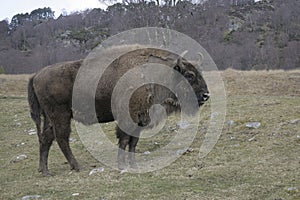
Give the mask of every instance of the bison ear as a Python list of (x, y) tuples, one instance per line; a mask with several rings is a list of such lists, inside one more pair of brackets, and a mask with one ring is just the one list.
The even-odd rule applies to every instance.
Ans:
[(198, 65), (201, 66), (203, 63), (204, 57), (202, 53), (200, 52), (198, 52), (199, 57), (198, 61)]
[(201, 72), (203, 71), (203, 63), (204, 57), (202, 53), (200, 52), (198, 52), (199, 57), (199, 61), (198, 59), (197, 63)]
[(178, 58), (176, 63), (174, 67), (174, 69), (180, 73), (183, 73), (183, 66), (184, 68), (183, 60), (182, 60), (184, 55), (189, 51), (186, 50), (182, 53), (181, 54)]
[(183, 73), (182, 67), (183, 67), (182, 57), (179, 57), (176, 62), (174, 68), (174, 70), (178, 71), (179, 73)]

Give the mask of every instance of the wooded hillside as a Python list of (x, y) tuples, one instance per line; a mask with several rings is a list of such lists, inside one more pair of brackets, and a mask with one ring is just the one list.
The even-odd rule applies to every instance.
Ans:
[(28, 13), (15, 15), (10, 22), (4, 20), (0, 22), (0, 72), (17, 74), (22, 73), (32, 73), (47, 65), (58, 62), (83, 58), (97, 45), (110, 36), (129, 29), (141, 27), (163, 27), (173, 29), (188, 35), (200, 43), (212, 56), (219, 69), (231, 68), (244, 70), (257, 69), (291, 69), (300, 67), (300, 1), (296, 0), (264, 0), (257, 2), (253, 0), (210, 0), (203, 3), (191, 3), (191, 1), (166, 1), (162, 3), (158, 1), (141, 1), (126, 1), (109, 6), (104, 10), (98, 8), (55, 17), (55, 13), (49, 8), (41, 8)]

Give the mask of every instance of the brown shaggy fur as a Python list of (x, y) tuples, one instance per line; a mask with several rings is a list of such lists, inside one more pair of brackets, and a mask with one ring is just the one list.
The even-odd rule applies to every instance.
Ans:
[[(54, 139), (56, 139), (60, 148), (68, 161), (72, 169), (79, 170), (79, 166), (69, 146), (69, 136), (71, 131), (70, 124), (72, 118), (85, 124), (91, 124), (96, 122), (82, 110), (76, 108), (72, 108), (72, 96), (75, 79), (79, 69), (83, 61), (79, 61), (60, 63), (46, 67), (32, 77), (29, 82), (28, 89), (28, 98), (31, 111), (31, 117), (36, 123), (39, 140), (40, 150), (40, 155), (39, 170), (44, 175), (49, 175), (47, 163), (49, 149)], [(114, 88), (119, 79), (129, 70), (135, 67), (148, 63), (157, 63), (172, 67), (184, 76), (189, 82), (194, 90), (199, 102), (199, 106), (203, 104), (208, 98), (208, 90), (205, 82), (201, 75), (192, 64), (175, 54), (164, 50), (149, 48), (137, 48), (125, 54), (114, 60), (111, 64), (105, 71), (98, 84), (95, 99), (95, 104), (97, 119), (98, 123), (108, 122), (116, 120), (120, 123), (121, 119), (114, 119), (111, 108), (111, 96)], [(133, 93), (129, 104), (130, 114), (134, 122), (142, 128), (150, 123), (149, 110), (152, 105), (158, 103), (165, 107), (168, 114), (180, 109), (176, 96), (168, 89), (159, 85), (149, 84), (139, 88)], [(136, 130), (133, 136), (127, 134), (117, 127), (117, 135), (119, 142), (118, 167), (122, 170), (125, 166), (125, 155), (124, 151), (129, 144), (129, 160), (130, 167), (135, 167), (134, 153), (138, 140), (140, 130)], [(169, 74), (169, 79), (175, 81), (174, 74)], [(43, 129), (41, 132), (41, 116), (43, 116)], [(115, 103), (123, 103), (121, 99)]]

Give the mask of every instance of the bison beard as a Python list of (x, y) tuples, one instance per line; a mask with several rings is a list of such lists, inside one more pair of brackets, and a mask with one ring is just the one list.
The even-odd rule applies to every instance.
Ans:
[[(208, 99), (209, 95), (207, 86), (202, 76), (197, 70), (195, 66), (181, 57), (173, 53), (164, 50), (151, 48), (138, 48), (121, 56), (113, 62), (105, 71), (98, 84), (95, 99), (95, 104), (97, 119), (96, 121), (83, 112), (86, 105), (82, 105), (82, 110), (76, 108), (72, 108), (72, 95), (74, 83), (79, 69), (83, 61), (79, 61), (60, 63), (46, 67), (37, 73), (29, 80), (28, 89), (28, 99), (30, 107), (31, 117), (36, 125), (39, 141), (40, 160), (39, 161), (39, 170), (45, 176), (50, 175), (47, 163), (49, 150), (55, 138), (59, 146), (71, 167), (71, 169), (78, 171), (79, 166), (69, 146), (69, 138), (71, 130), (70, 125), (72, 118), (85, 124), (99, 123), (108, 122), (116, 120), (120, 123), (120, 119), (114, 119), (111, 109), (111, 97), (114, 87), (120, 78), (129, 70), (146, 63), (159, 63), (171, 67), (185, 77), (193, 88), (200, 106)], [(153, 104), (160, 104), (166, 109), (167, 115), (180, 110), (180, 106), (176, 97), (170, 90), (158, 85), (153, 85), (150, 94), (147, 86), (143, 86), (135, 91), (130, 100), (129, 109), (132, 120), (142, 128), (150, 123), (149, 109)], [(134, 154), (141, 128), (133, 131), (135, 132), (128, 135), (117, 126), (116, 135), (119, 140), (118, 163), (119, 170), (125, 168), (125, 151), (127, 144), (129, 147), (129, 163), (131, 167), (136, 167)], [(43, 127), (41, 131), (41, 115), (43, 118)], [(173, 77), (173, 81), (177, 80)]]

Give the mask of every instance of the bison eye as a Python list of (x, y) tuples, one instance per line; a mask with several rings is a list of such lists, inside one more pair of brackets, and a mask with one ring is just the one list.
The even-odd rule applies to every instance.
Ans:
[(184, 76), (189, 82), (192, 81), (194, 81), (195, 77), (195, 76), (194, 72), (189, 71), (185, 73)]
[(179, 71), (177, 72), (181, 73), (181, 67), (179, 65), (175, 65), (174, 68), (174, 70)]

